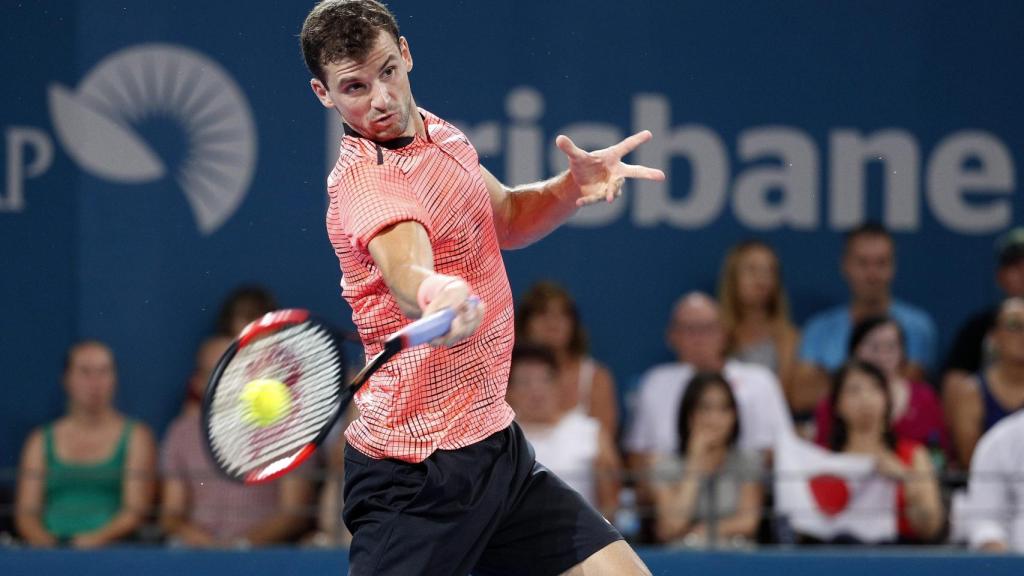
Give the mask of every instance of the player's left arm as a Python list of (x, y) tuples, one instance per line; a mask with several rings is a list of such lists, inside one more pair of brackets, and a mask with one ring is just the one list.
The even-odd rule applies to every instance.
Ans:
[(638, 178), (652, 180), (664, 180), (665, 176), (661, 170), (623, 163), (622, 158), (653, 136), (646, 130), (633, 135), (610, 147), (592, 152), (587, 152), (577, 147), (568, 136), (559, 135), (555, 143), (568, 157), (570, 169), (550, 179), (509, 189), (481, 165), (480, 170), (490, 196), (497, 235), (502, 248), (511, 249), (524, 247), (544, 237), (571, 216), (577, 208), (603, 200), (609, 203), (620, 195), (626, 178)]

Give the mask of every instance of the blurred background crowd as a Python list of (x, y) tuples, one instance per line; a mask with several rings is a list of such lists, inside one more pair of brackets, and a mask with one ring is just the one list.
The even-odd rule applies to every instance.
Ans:
[[(868, 223), (849, 232), (837, 261), (850, 298), (812, 315), (801, 327), (794, 324), (781, 272), (783, 264), (770, 244), (755, 239), (738, 243), (722, 258), (717, 293), (680, 293), (662, 330), (651, 330), (648, 342), (629, 346), (667, 346), (676, 360), (651, 367), (634, 382), (616, 382), (609, 367), (589, 353), (585, 312), (563, 286), (545, 280), (530, 287), (517, 299), (517, 338), (507, 396), (540, 462), (562, 476), (635, 542), (678, 547), (841, 544), (957, 545), (996, 551), (1024, 551), (1024, 457), (1024, 266), (1024, 229), (1011, 229), (1000, 237), (992, 255), (993, 278), (1004, 296), (968, 319), (943, 351), (930, 312), (898, 297), (891, 288), (897, 268), (897, 244), (882, 226)], [(80, 341), (69, 347), (61, 373), (67, 411), (54, 422), (42, 422), (24, 441), (15, 483), (5, 486), (2, 521), (8, 539), (28, 546), (94, 548), (119, 542), (164, 543), (172, 546), (245, 548), (285, 543), (313, 546), (345, 546), (347, 533), (340, 521), (343, 423), (311, 464), (280, 481), (254, 487), (234, 484), (217, 474), (200, 436), (200, 400), (216, 362), (242, 327), (280, 304), (260, 286), (241, 286), (222, 303), (214, 325), (195, 353), (193, 373), (180, 393), (180, 412), (160, 439), (144, 421), (115, 407), (118, 352), (97, 339)], [(357, 369), (363, 357), (354, 345), (348, 370)]]

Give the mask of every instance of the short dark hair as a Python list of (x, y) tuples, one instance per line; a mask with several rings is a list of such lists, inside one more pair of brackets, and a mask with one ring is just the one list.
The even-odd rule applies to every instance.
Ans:
[(724, 392), (735, 417), (732, 429), (727, 440), (727, 444), (730, 448), (735, 445), (738, 439), (740, 431), (740, 421), (737, 402), (730, 385), (721, 373), (713, 372), (698, 372), (689, 380), (681, 403), (677, 422), (679, 441), (679, 453), (685, 455), (688, 447), (691, 433), (690, 422), (699, 405), (700, 400), (709, 389), (717, 387)]
[(893, 239), (891, 234), (884, 226), (877, 222), (872, 221), (868, 221), (851, 230), (846, 233), (844, 241), (844, 253), (848, 252), (853, 242), (862, 237), (881, 237), (886, 239), (893, 244)]
[(381, 31), (386, 31), (398, 44), (400, 35), (395, 17), (384, 4), (373, 0), (322, 0), (309, 14), (305, 20), (300, 35), (300, 42), (304, 60), (311, 74), (326, 84), (323, 68), (325, 64), (350, 59), (359, 62), (365, 59)]
[(549, 348), (530, 344), (517, 344), (513, 349), (511, 357), (511, 366), (514, 367), (519, 363), (528, 362), (533, 362), (546, 365), (554, 374), (558, 372), (558, 364), (555, 355)]
[(889, 422), (892, 412), (892, 400), (889, 390), (887, 380), (883, 372), (873, 364), (855, 359), (851, 359), (842, 365), (833, 376), (831, 388), (830, 405), (832, 421), (829, 439), (829, 449), (838, 452), (844, 450), (848, 440), (848, 429), (846, 423), (840, 416), (837, 409), (840, 393), (849, 375), (857, 372), (867, 375), (883, 394), (885, 399), (884, 426), (885, 424), (884, 441), (891, 450), (896, 448), (896, 439)]

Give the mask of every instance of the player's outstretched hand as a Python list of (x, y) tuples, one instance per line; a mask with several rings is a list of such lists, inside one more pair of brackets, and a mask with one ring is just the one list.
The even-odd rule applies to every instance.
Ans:
[(580, 189), (580, 197), (576, 202), (577, 206), (583, 206), (603, 200), (609, 202), (621, 195), (623, 184), (626, 178), (636, 178), (661, 181), (665, 179), (665, 174), (660, 170), (648, 167), (623, 163), (621, 159), (640, 145), (650, 140), (652, 136), (650, 131), (645, 130), (635, 134), (612, 146), (591, 152), (587, 152), (577, 147), (568, 136), (560, 135), (556, 138), (556, 144), (569, 158), (569, 170), (575, 182)]
[(474, 300), (475, 304), (469, 300), (471, 293), (469, 285), (461, 280), (450, 282), (441, 289), (423, 312), (424, 316), (451, 306), (456, 312), (456, 316), (448, 333), (441, 337), (430, 342), (434, 346), (450, 346), (470, 336), (478, 327), (483, 319), (485, 307), (482, 301)]

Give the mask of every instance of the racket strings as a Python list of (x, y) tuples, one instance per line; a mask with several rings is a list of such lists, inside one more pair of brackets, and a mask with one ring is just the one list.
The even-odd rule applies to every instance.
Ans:
[[(239, 350), (224, 371), (211, 403), (209, 430), (212, 452), (229, 473), (239, 476), (270, 466), (275, 462), (290, 456), (314, 440), (338, 408), (338, 399), (341, 391), (342, 365), (341, 357), (333, 338), (323, 327), (308, 322), (286, 328), (258, 340)], [(253, 424), (247, 417), (247, 407), (239, 399), (247, 383), (258, 378), (270, 378), (286, 383), (291, 397), (291, 407), (279, 422), (263, 427)]]

